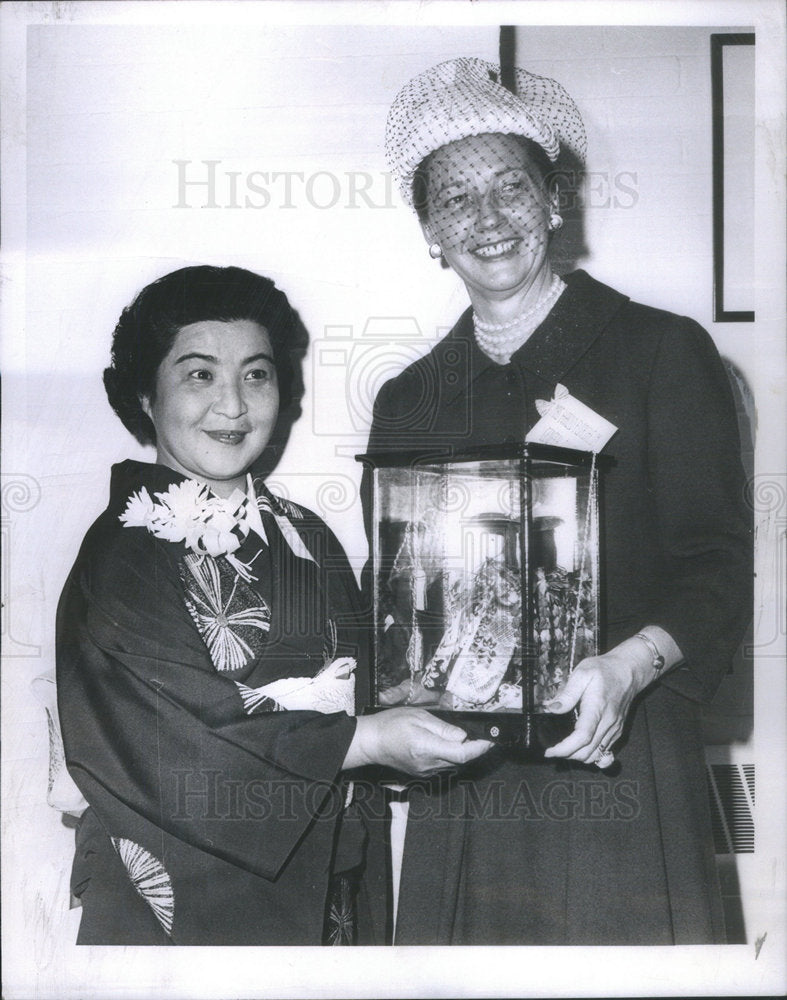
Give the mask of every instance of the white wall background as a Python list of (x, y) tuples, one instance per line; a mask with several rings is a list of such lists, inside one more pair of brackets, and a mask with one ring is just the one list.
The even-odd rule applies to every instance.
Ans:
[[(333, 525), (358, 569), (366, 553), (356, 493), (372, 398), (383, 380), (430, 346), (454, 321), (467, 302), (458, 281), (430, 260), (416, 223), (390, 186), (381, 149), (387, 106), (404, 81), (435, 62), (458, 55), (498, 56), (498, 23), (534, 22), (517, 30), (518, 64), (563, 83), (582, 109), (589, 135), (589, 167), (595, 186), (586, 196), (585, 237), (589, 252), (578, 264), (633, 297), (696, 318), (710, 330), (721, 352), (742, 372), (758, 403), (759, 471), (778, 487), (781, 459), (783, 382), (783, 227), (771, 235), (783, 208), (781, 95), (774, 99), (771, 82), (759, 77), (758, 230), (760, 234), (756, 324), (713, 324), (712, 299), (709, 33), (759, 24), (758, 57), (767, 68), (784, 34), (776, 4), (661, 4), (663, 28), (644, 24), (660, 6), (635, 4), (609, 12), (616, 27), (556, 25), (591, 20), (584, 5), (464, 4), (351, 7), (349, 14), (313, 7), (223, 3), (221, 14), (186, 4), (19, 5), (7, 18), (5, 148), (5, 225), (3, 530), (5, 593), (3, 692), (4, 727), (3, 892), (7, 996), (274, 995), (300, 995), (338, 977), (344, 995), (411, 995), (424, 987), (422, 956), (332, 957), (322, 952), (306, 967), (277, 952), (235, 955), (231, 966), (209, 948), (188, 958), (122, 949), (72, 949), (79, 911), (68, 912), (68, 878), (74, 838), (44, 802), (47, 763), (44, 714), (28, 695), (31, 678), (53, 667), (56, 600), (84, 531), (106, 503), (109, 465), (126, 457), (152, 457), (133, 442), (107, 405), (100, 380), (118, 313), (147, 281), (187, 263), (239, 264), (269, 275), (287, 292), (311, 336), (303, 413), (271, 485), (319, 511)], [(780, 732), (778, 652), (781, 639), (774, 543), (785, 515), (772, 505), (761, 513), (759, 619), (762, 670), (770, 686), (759, 699), (758, 732)], [(782, 861), (765, 853), (768, 875), (754, 877), (753, 934), (770, 933), (758, 974), (781, 975)], [(715, 983), (729, 961), (728, 983), (747, 982), (734, 947), (705, 964), (670, 953), (675, 982)], [(451, 968), (425, 974), (447, 992), (488, 982), (472, 959), (452, 951)], [(758, 772), (758, 795), (772, 778), (777, 797), (781, 775), (766, 761)], [(214, 161), (214, 188), (178, 183), (208, 178), (207, 160)], [(609, 962), (588, 954), (586, 968), (610, 975)], [(530, 988), (515, 976), (505, 991), (539, 990), (536, 971)], [(591, 974), (584, 986), (567, 979), (576, 994), (601, 988)], [(660, 970), (647, 991), (671, 991)], [(547, 965), (542, 990), (557, 988)]]

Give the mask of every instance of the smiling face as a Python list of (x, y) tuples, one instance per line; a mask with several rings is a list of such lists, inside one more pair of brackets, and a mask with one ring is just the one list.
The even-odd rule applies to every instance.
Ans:
[(237, 488), (244, 489), (246, 472), (251, 464), (263, 451), (271, 436), (278, 416), (279, 396), (272, 348), (268, 333), (261, 325), (249, 320), (224, 321), (201, 321), (181, 328), (157, 372), (154, 397), (142, 399), (142, 406), (156, 428), (157, 462), (187, 476), (207, 483), (218, 496), (227, 497)]
[(549, 271), (547, 253), (550, 206), (538, 168), (516, 136), (495, 133), (468, 137), (440, 147), (429, 159), (427, 185), (427, 212), (423, 227), (428, 242), (439, 244), (447, 262), (463, 280), (472, 299), (505, 299), (534, 285)]

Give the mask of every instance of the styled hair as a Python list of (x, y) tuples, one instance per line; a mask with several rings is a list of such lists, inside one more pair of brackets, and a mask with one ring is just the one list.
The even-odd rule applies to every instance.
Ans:
[(195, 323), (207, 321), (229, 322), (247, 320), (263, 326), (270, 337), (280, 396), (280, 413), (291, 402), (294, 373), (293, 357), (298, 351), (295, 315), (286, 296), (270, 279), (241, 268), (202, 265), (186, 267), (168, 274), (147, 285), (123, 311), (115, 328), (112, 341), (111, 364), (103, 373), (103, 381), (110, 404), (126, 428), (142, 444), (156, 444), (155, 427), (141, 406), (143, 397), (154, 402), (157, 371), (181, 329)]

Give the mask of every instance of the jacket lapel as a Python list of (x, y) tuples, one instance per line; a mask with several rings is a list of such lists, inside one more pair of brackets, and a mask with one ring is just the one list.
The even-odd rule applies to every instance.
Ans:
[[(627, 297), (590, 277), (586, 272), (579, 270), (565, 277), (567, 288), (545, 320), (512, 357), (512, 362), (527, 369), (553, 387), (590, 348), (614, 316), (629, 301)], [(472, 310), (468, 308), (450, 332), (433, 350), (430, 359), (435, 378), (457, 366), (457, 354), (466, 360), (464, 366), (458, 361), (465, 374), (449, 383), (443, 378), (440, 385), (443, 405), (451, 405), (459, 397), (472, 390), (473, 384), (481, 374), (491, 367), (499, 367), (480, 350), (473, 335)]]
[(586, 272), (580, 270), (566, 277), (567, 288), (543, 323), (511, 359), (530, 371), (552, 386), (562, 378), (591, 347), (616, 313), (629, 301), (627, 297), (590, 277)]

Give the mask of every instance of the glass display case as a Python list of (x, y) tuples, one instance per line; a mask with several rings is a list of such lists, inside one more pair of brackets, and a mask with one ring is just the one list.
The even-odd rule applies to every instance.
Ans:
[(411, 453), (363, 455), (372, 473), (372, 550), (374, 645), (373, 709), (415, 704), (458, 723), (472, 735), (515, 744), (539, 757), (573, 729), (573, 712), (559, 717), (543, 710), (580, 659), (597, 652), (599, 623), (598, 459), (590, 453), (537, 444), (485, 448), (445, 458)]

